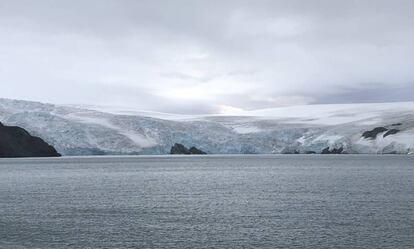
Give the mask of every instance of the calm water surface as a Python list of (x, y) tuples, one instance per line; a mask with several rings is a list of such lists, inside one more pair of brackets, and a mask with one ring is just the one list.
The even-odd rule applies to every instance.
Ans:
[(0, 248), (334, 248), (414, 248), (414, 157), (404, 156), (362, 156), (346, 155), (338, 156), (215, 156), (193, 157), (121, 157), (34, 159), (0, 159)]

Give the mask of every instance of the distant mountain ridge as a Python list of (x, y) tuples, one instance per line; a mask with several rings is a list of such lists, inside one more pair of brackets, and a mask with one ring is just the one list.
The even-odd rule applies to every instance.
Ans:
[(5, 126), (0, 122), (0, 157), (56, 157), (61, 156), (54, 148), (45, 142), (40, 138), (32, 136), (25, 130), (19, 127)]
[(319, 105), (297, 106), (242, 112), (235, 116), (215, 115), (193, 116), (168, 115), (164, 118), (158, 113), (156, 117), (142, 115), (149, 112), (115, 111), (106, 112), (105, 108), (87, 109), (81, 107), (65, 106), (18, 100), (0, 99), (0, 118), (5, 124), (20, 126), (52, 145), (63, 155), (144, 154), (169, 154), (173, 146), (177, 143), (189, 148), (194, 147), (209, 154), (266, 154), (277, 153), (294, 154), (349, 153), (414, 154), (414, 102), (363, 104)]

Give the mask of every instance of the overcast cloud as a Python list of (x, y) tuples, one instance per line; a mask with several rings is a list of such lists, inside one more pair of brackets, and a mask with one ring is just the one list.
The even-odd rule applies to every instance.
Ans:
[(148, 110), (182, 113), (211, 113), (302, 104), (401, 101), (414, 100), (414, 0), (366, 0), (362, 1), (342, 0), (279, 1), (275, 0), (228, 1), (166, 0), (113, 0), (49, 0), (0, 0), (0, 97), (23, 99), (64, 104), (88, 104), (125, 106)]

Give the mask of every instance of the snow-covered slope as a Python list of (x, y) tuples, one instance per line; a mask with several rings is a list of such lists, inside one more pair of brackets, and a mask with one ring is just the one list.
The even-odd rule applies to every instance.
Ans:
[(362, 153), (414, 153), (414, 102), (369, 104), (311, 105), (260, 110), (240, 113), (236, 116), (211, 115), (205, 116), (174, 115), (116, 108), (109, 109), (101, 107), (63, 106), (26, 101), (0, 99), (0, 121), (8, 125), (17, 125), (44, 139), (64, 155), (123, 154), (167, 154), (174, 143), (180, 143), (189, 147), (194, 146), (208, 153), (319, 153), (323, 152)]

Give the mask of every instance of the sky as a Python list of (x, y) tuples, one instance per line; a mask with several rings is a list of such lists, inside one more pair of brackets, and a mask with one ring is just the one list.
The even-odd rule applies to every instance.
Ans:
[(75, 104), (121, 106), (145, 110), (185, 114), (234, 113), (239, 111), (308, 104), (414, 101), (414, 1), (410, 0), (284, 0), (100, 0), (0, 0), (0, 97), (63, 104)]

